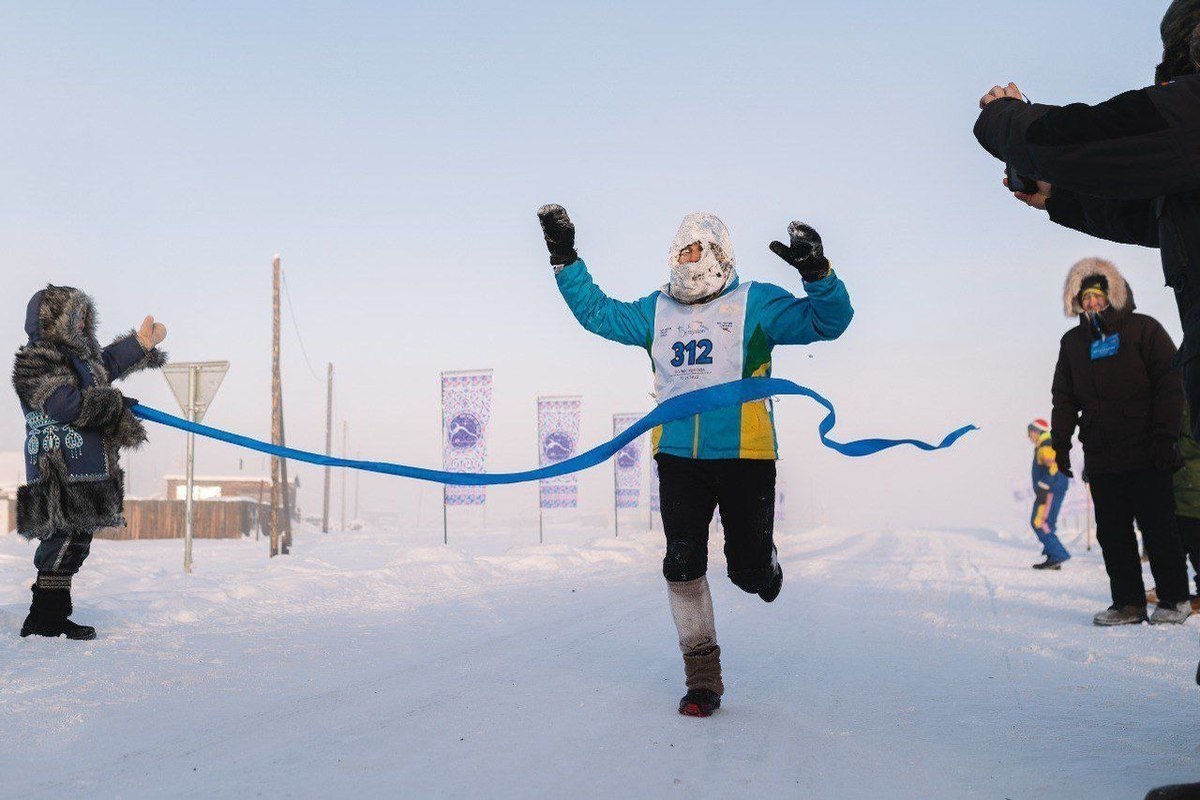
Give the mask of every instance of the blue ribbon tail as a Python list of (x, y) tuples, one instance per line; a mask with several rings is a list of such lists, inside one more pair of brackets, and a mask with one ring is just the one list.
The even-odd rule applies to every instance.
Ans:
[(829, 411), (817, 428), (822, 444), (846, 456), (862, 457), (901, 445), (911, 445), (927, 452), (948, 448), (964, 435), (979, 428), (971, 424), (955, 430), (936, 445), (913, 439), (866, 439), (842, 443), (827, 438), (836, 421), (833, 404), (813, 390), (781, 378), (747, 378), (697, 390), (668, 399), (613, 439), (564, 461), (536, 469), (510, 473), (458, 473), (390, 463), (340, 458), (277, 445), (192, 422), (141, 404), (133, 405), (131, 410), (139, 418), (273, 456), (320, 466), (343, 467), (451, 485), (496, 485), (529, 482), (581, 471), (598, 465), (613, 457), (625, 446), (654, 427), (721, 408), (736, 406), (778, 395), (808, 396)]

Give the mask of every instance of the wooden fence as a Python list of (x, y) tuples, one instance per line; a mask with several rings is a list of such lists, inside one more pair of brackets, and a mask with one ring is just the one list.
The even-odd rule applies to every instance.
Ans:
[[(139, 539), (183, 539), (185, 524), (185, 502), (181, 500), (126, 500), (125, 505), (126, 527), (102, 529), (96, 533), (96, 538), (124, 540)], [(256, 528), (266, 524), (269, 507), (251, 500), (232, 500), (210, 501), (199, 500), (193, 502), (194, 538), (201, 539), (237, 538), (254, 534)]]

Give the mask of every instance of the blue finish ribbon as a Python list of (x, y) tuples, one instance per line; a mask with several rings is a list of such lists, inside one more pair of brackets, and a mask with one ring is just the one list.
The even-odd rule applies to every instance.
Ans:
[(827, 409), (828, 413), (818, 426), (819, 438), (825, 446), (851, 458), (866, 456), (900, 445), (911, 445), (927, 452), (947, 448), (977, 426), (967, 425), (952, 432), (936, 445), (913, 439), (867, 439), (840, 443), (827, 438), (836, 421), (833, 404), (813, 390), (781, 378), (747, 378), (693, 391), (666, 400), (612, 440), (564, 461), (536, 469), (509, 473), (457, 473), (390, 463), (340, 458), (276, 445), (189, 421), (140, 404), (132, 406), (133, 413), (140, 418), (277, 457), (323, 466), (343, 467), (452, 485), (492, 485), (528, 482), (576, 472), (601, 464), (615, 455), (626, 445), (656, 426), (705, 412), (781, 395), (797, 395), (809, 397)]

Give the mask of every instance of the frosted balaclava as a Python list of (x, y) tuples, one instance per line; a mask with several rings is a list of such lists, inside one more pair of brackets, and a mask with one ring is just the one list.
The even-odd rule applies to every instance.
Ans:
[[(734, 253), (727, 228), (717, 216), (709, 213), (693, 213), (685, 217), (675, 237), (668, 254), (668, 261), (671, 271), (671, 278), (666, 290), (670, 296), (681, 303), (690, 304), (705, 302), (714, 298), (732, 283), (736, 275)], [(700, 243), (702, 252), (700, 260), (693, 263), (679, 263), (679, 252), (695, 243)]]

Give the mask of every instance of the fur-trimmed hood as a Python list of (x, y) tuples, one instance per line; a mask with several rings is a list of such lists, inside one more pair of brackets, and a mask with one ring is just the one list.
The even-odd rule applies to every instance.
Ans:
[(1086, 258), (1073, 265), (1065, 281), (1063, 296), (1064, 312), (1066, 316), (1073, 317), (1085, 314), (1080, 302), (1080, 293), (1084, 283), (1088, 278), (1099, 276), (1106, 280), (1108, 297), (1111, 308), (1119, 314), (1130, 314), (1135, 308), (1133, 293), (1128, 283), (1113, 263), (1099, 258)]
[(94, 301), (84, 292), (73, 287), (48, 284), (46, 288), (35, 293), (27, 306), (25, 329), (30, 344), (41, 341), (62, 345), (83, 359), (97, 359), (101, 350), (96, 336), (97, 318)]

